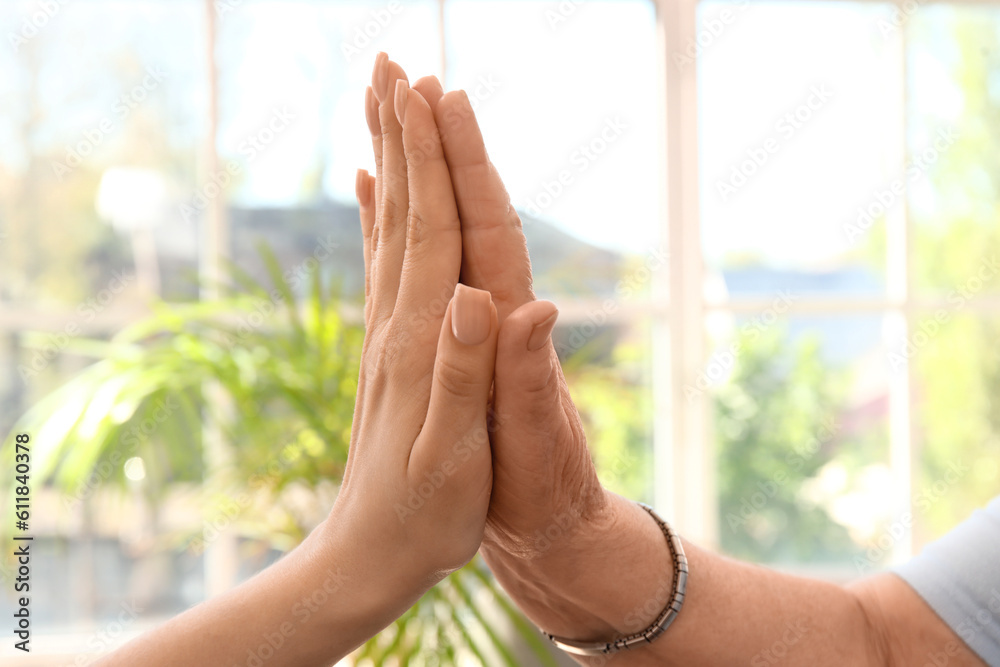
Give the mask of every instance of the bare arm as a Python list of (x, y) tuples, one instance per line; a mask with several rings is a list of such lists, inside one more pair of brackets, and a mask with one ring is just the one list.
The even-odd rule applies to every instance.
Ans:
[[(808, 665), (812, 667), (851, 665), (862, 666), (944, 664), (957, 667), (985, 665), (904, 581), (891, 574), (880, 575), (848, 587), (788, 575), (723, 557), (684, 542), (690, 565), (688, 592), (681, 613), (665, 634), (649, 646), (622, 652), (606, 663), (603, 658), (579, 658), (583, 664), (662, 665)], [(638, 631), (648, 626), (666, 604), (672, 580), (667, 546), (658, 528), (637, 505), (609, 493), (605, 510), (564, 536), (543, 554), (532, 558), (512, 558), (508, 552), (484, 544), (484, 553), (502, 585), (535, 623), (552, 634), (583, 640), (606, 640)]]
[[(275, 667), (333, 664), (403, 613), (423, 593), (417, 576), (401, 562), (394, 564), (386, 562), (377, 573), (358, 548), (358, 540), (334, 537), (329, 522), (316, 530), (301, 546), (239, 588), (197, 606), (130, 643), (99, 664), (108, 667), (120, 665), (242, 665), (265, 664)], [(382, 560), (387, 554), (372, 554)]]
[[(494, 396), (495, 412), (502, 418), (492, 436), (494, 484), (482, 553), (504, 588), (537, 625), (555, 635), (580, 640), (608, 640), (645, 629), (665, 606), (672, 578), (665, 539), (643, 510), (602, 488), (593, 467), (582, 426), (549, 336), (556, 310), (553, 304), (535, 300), (531, 287), (531, 270), (521, 224), (496, 169), (491, 164), (472, 107), (462, 93), (442, 93), (437, 81), (425, 83), (443, 141), (461, 219), (463, 246), (462, 277), (470, 284), (493, 292), (502, 324), (498, 342)], [(847, 588), (787, 575), (728, 559), (687, 544), (690, 564), (688, 594), (681, 614), (665, 635), (645, 649), (628, 651), (610, 663), (629, 665), (900, 665), (936, 664), (927, 657), (945, 655), (949, 666), (983, 664), (902, 580), (887, 574)]]
[[(318, 667), (332, 664), (405, 611), (426, 589), (473, 558), (482, 540), (492, 478), (486, 406), (493, 379), (498, 321), (489, 293), (460, 285), (461, 240), (452, 188), (432, 110), (418, 90), (409, 90), (403, 70), (381, 53), (365, 106), (376, 158), (377, 176), (360, 171), (357, 180), (366, 274), (365, 333), (350, 447), (344, 479), (329, 518), (296, 551), (233, 591), (196, 607), (108, 657), (104, 665), (157, 667), (175, 665), (223, 667), (266, 664), (270, 667)], [(436, 480), (429, 496), (425, 490), (431, 477)], [(422, 165), (418, 172), (407, 169), (410, 163)], [(423, 501), (413, 508), (413, 496)]]

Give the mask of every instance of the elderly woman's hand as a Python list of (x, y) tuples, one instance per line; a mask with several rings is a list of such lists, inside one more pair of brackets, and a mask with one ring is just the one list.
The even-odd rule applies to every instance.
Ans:
[[(462, 251), (461, 280), (492, 293), (500, 319), (493, 402), (493, 489), (482, 553), (503, 586), (534, 621), (549, 632), (581, 638), (610, 636), (643, 629), (660, 612), (669, 597), (672, 574), (667, 567), (650, 572), (648, 562), (664, 563), (670, 554), (658, 527), (640, 507), (603, 489), (592, 462), (578, 411), (573, 404), (550, 336), (558, 314), (554, 303), (535, 300), (529, 257), (520, 219), (489, 156), (468, 97), (463, 90), (444, 93), (437, 79), (430, 76), (415, 83), (433, 107), (453, 185), (461, 224)], [(635, 609), (635, 599), (643, 600), (641, 609)]]
[[(557, 311), (552, 303), (534, 300), (528, 256), (519, 218), (489, 159), (468, 98), (461, 92), (443, 94), (435, 79), (418, 82), (434, 109), (454, 187), (462, 231), (462, 281), (492, 292), (501, 320), (494, 382), (493, 489), (482, 553), (498, 579), (521, 609), (545, 631), (573, 640), (603, 643), (644, 630), (666, 608), (676, 567), (660, 528), (641, 507), (603, 489), (590, 459), (583, 430), (550, 339)], [(576, 656), (583, 664), (644, 666), (766, 664), (780, 660), (790, 665), (855, 665), (924, 664), (926, 659), (979, 667), (985, 665), (909, 586), (893, 574), (875, 577), (850, 588), (781, 574), (720, 557), (683, 541), (690, 567), (683, 610), (662, 638), (610, 656)], [(983, 537), (981, 544), (997, 544)]]

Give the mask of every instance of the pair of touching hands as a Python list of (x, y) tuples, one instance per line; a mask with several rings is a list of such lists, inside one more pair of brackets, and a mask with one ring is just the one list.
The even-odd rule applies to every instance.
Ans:
[[(343, 486), (328, 520), (306, 541), (332, 546), (313, 552), (345, 569), (348, 583), (340, 593), (352, 614), (333, 619), (340, 656), (402, 614), (421, 594), (480, 550), (501, 585), (532, 621), (551, 634), (584, 642), (607, 641), (643, 630), (662, 612), (672, 591), (673, 567), (664, 535), (641, 507), (603, 489), (593, 468), (578, 413), (571, 400), (550, 336), (558, 312), (552, 303), (533, 298), (528, 253), (519, 219), (487, 154), (468, 96), (462, 91), (444, 93), (435, 77), (419, 78), (411, 87), (401, 67), (380, 53), (366, 98), (366, 116), (374, 147), (376, 175), (359, 172), (357, 184), (366, 265), (366, 331), (350, 453)], [(887, 573), (848, 587), (778, 573), (720, 557), (685, 542), (689, 562), (688, 589), (696, 592), (663, 639), (615, 655), (576, 659), (589, 665), (701, 665), (770, 664), (788, 653), (788, 665), (914, 665), (962, 642), (903, 581)], [(949, 665), (983, 665), (963, 647)]]
[[(435, 77), (422, 78), (411, 87), (402, 69), (380, 53), (366, 97), (366, 114), (376, 160), (375, 176), (360, 170), (357, 180), (366, 274), (365, 335), (349, 456), (341, 489), (328, 518), (295, 550), (236, 589), (198, 605), (112, 654), (101, 665), (268, 665), (272, 667), (327, 665), (340, 659), (406, 611), (425, 591), (481, 551), (499, 581), (534, 622), (553, 634), (585, 640), (607, 638), (645, 628), (664, 605), (671, 575), (662, 534), (641, 508), (602, 489), (589, 456), (579, 416), (569, 396), (550, 336), (558, 313), (552, 302), (534, 300), (528, 254), (519, 219), (488, 156), (470, 102), (464, 91), (445, 93)], [(658, 591), (641, 611), (628, 608), (652, 590)]]
[[(357, 182), (366, 269), (366, 327), (351, 444), (343, 485), (328, 518), (296, 549), (243, 585), (193, 608), (121, 648), (100, 663), (106, 667), (196, 665), (316, 666), (334, 663), (402, 614), (429, 588), (480, 552), (501, 584), (530, 619), (550, 634), (585, 642), (606, 641), (643, 630), (661, 613), (671, 592), (673, 568), (663, 534), (642, 508), (601, 488), (550, 337), (557, 313), (553, 303), (534, 300), (528, 255), (519, 220), (490, 161), (468, 97), (461, 91), (445, 93), (433, 76), (410, 85), (402, 69), (380, 53), (365, 102), (377, 173), (359, 172)], [(695, 591), (665, 638), (610, 657), (612, 665), (767, 665), (787, 654), (787, 665), (923, 665), (927, 656), (957, 665), (985, 665), (903, 580), (886, 573), (847, 587), (778, 573), (723, 558), (686, 543), (689, 589)], [(592, 666), (609, 664), (606, 656), (577, 659)]]
[[(401, 68), (380, 53), (364, 105), (375, 155), (375, 176), (359, 171), (357, 184), (365, 258), (365, 336), (351, 444), (344, 481), (328, 518), (295, 550), (239, 587), (186, 611), (104, 659), (104, 667), (198, 665), (297, 667), (333, 664), (406, 611), (429, 588), (480, 552), (503, 587), (531, 620), (550, 634), (585, 642), (607, 641), (643, 630), (661, 613), (670, 594), (674, 570), (663, 534), (642, 508), (601, 488), (550, 337), (557, 313), (554, 304), (533, 298), (527, 248), (519, 219), (488, 156), (468, 97), (461, 91), (445, 93), (433, 76), (409, 84)], [(980, 667), (984, 664), (904, 581), (887, 573), (845, 587), (772, 571), (724, 558), (685, 542), (689, 568), (685, 608), (663, 638), (610, 657), (576, 658), (589, 665), (764, 665), (780, 660), (812, 667), (943, 664)]]
[(579, 572), (582, 553), (596, 567), (615, 558), (623, 544), (608, 537), (628, 521), (644, 527), (637, 532), (666, 554), (661, 533), (639, 507), (603, 490), (592, 464), (578, 412), (572, 402), (550, 337), (558, 312), (553, 303), (534, 299), (529, 258), (521, 222), (489, 157), (469, 99), (464, 91), (445, 92), (436, 77), (424, 77), (410, 85), (402, 68), (383, 53), (378, 55), (364, 105), (375, 158), (375, 176), (359, 170), (357, 180), (366, 271), (366, 331), (351, 446), (344, 483), (326, 529), (362, 537), (367, 559), (404, 574), (410, 601), (450, 572), (467, 563), (480, 548), (491, 569), (527, 614), (549, 632), (583, 638), (641, 629), (660, 609), (623, 626), (602, 619), (630, 617), (629, 609), (587, 609), (588, 605), (605, 604), (599, 590), (576, 589), (580, 600), (565, 599), (566, 614), (552, 614), (552, 606)]

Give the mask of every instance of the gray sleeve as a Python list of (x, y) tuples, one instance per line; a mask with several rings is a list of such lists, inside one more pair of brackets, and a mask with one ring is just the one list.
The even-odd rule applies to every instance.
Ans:
[(1000, 497), (996, 497), (986, 508), (976, 510), (973, 515), (942, 538), (929, 545), (917, 556), (907, 563), (892, 569), (896, 574), (906, 581), (963, 640), (991, 667), (1000, 667)]

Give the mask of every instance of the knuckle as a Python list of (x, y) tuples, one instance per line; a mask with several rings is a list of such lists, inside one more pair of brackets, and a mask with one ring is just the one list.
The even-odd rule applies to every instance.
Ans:
[(525, 294), (532, 295), (533, 291), (530, 278), (524, 279), (515, 276), (510, 272), (505, 272), (505, 276), (512, 279), (506, 284), (492, 287), (491, 294), (495, 302), (518, 302)]
[(406, 241), (408, 249), (412, 248), (416, 249), (423, 245), (423, 242), (426, 238), (426, 224), (425, 219), (421, 211), (417, 207), (410, 205), (407, 216), (407, 236)]
[(413, 251), (422, 260), (438, 258), (442, 250), (442, 243), (460, 243), (460, 223), (457, 216), (448, 221), (439, 220), (432, 223), (421, 213), (420, 208), (411, 205), (407, 220), (407, 234), (406, 243), (407, 251)]
[(406, 161), (409, 168), (415, 168), (421, 166), (428, 160), (441, 159), (443, 156), (440, 139), (436, 128), (431, 132), (411, 142), (407, 143), (405, 154)]
[(473, 396), (481, 390), (482, 383), (478, 374), (472, 364), (456, 359), (452, 359), (445, 356), (439, 356), (435, 365), (434, 376), (435, 383), (450, 395), (459, 396)]
[(381, 226), (383, 229), (383, 236), (390, 234), (397, 226), (396, 221), (402, 216), (406, 215), (406, 204), (399, 201), (397, 197), (387, 194), (384, 198), (382, 203), (381, 220)]
[(548, 363), (523, 365), (506, 373), (498, 363), (497, 384), (497, 393), (507, 394), (507, 387), (513, 388), (512, 394), (518, 395), (533, 406), (547, 406), (547, 402), (559, 397), (559, 387), (556, 381), (556, 362), (550, 358)]
[(370, 377), (379, 377), (384, 378), (391, 377), (403, 353), (407, 337), (387, 326), (383, 331), (373, 334), (366, 344), (362, 356), (362, 363), (366, 370), (366, 374)]

